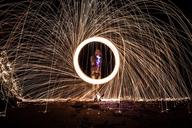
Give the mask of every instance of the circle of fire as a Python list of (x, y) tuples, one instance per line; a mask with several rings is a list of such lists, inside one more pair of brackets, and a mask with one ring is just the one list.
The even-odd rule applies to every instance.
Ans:
[[(90, 38), (89, 38), (80, 43), (78, 47), (77, 47), (73, 57), (73, 62), (75, 70), (79, 77), (86, 82), (92, 84), (103, 84), (108, 82), (114, 78), (117, 73), (119, 69), (120, 61), (119, 53), (117, 49), (113, 43), (107, 39), (106, 39), (102, 37), (92, 37)], [(101, 79), (93, 79), (88, 76), (84, 73), (83, 72), (80, 67), (79, 64), (79, 54), (83, 47), (88, 44), (94, 42), (99, 42), (104, 44), (110, 48), (114, 55), (115, 61), (115, 65), (112, 73), (106, 77)]]

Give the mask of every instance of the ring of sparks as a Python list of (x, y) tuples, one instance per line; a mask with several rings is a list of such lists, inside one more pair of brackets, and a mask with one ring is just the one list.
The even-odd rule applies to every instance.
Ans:
[[(89, 38), (80, 43), (76, 50), (74, 54), (73, 61), (74, 67), (76, 72), (81, 79), (88, 83), (93, 84), (103, 84), (108, 82), (114, 78), (118, 72), (120, 63), (120, 59), (118, 50), (117, 49), (113, 43), (107, 39), (106, 39), (102, 37), (92, 37), (90, 38)], [(114, 55), (115, 61), (115, 65), (113, 70), (111, 74), (104, 78), (100, 79), (95, 79), (91, 78), (84, 73), (81, 69), (79, 63), (79, 54), (84, 46), (90, 43), (94, 43), (92, 42), (97, 42), (102, 43), (110, 48)]]

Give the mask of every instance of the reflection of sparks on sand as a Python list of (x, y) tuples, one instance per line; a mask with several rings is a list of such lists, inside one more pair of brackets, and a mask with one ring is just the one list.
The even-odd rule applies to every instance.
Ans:
[[(147, 110), (151, 108), (152, 109), (151, 111), (155, 110), (154, 109), (159, 112), (167, 112), (172, 109), (179, 105), (179, 106), (183, 106), (182, 108), (186, 110), (187, 109), (189, 114), (190, 112), (191, 114), (192, 105), (190, 100), (186, 98), (184, 99), (180, 99), (176, 102), (172, 99), (167, 99), (167, 101), (164, 100), (163, 103), (161, 100), (151, 101), (144, 102), (140, 101), (120, 101), (117, 99), (102, 99), (101, 101), (97, 102), (93, 102), (93, 101), (89, 99), (85, 101), (81, 101), (77, 100), (69, 99), (68, 100), (60, 99), (38, 100), (29, 100), (31, 101), (24, 100), (21, 102), (21, 106), (23, 103), (23, 105), (33, 103), (31, 104), (47, 105), (49, 106), (51, 104), (61, 104), (59, 105), (65, 104), (80, 109), (88, 109), (93, 108), (99, 110), (97, 111), (108, 110), (113, 110), (118, 112), (119, 113), (123, 112), (124, 111), (137, 110), (141, 110), (145, 111), (145, 108)], [(49, 108), (48, 110), (45, 111), (49, 111)]]
[[(69, 101), (75, 102), (82, 101), (89, 102), (93, 102), (93, 99), (81, 99), (83, 100), (79, 99), (70, 98), (66, 99), (61, 98), (58, 98), (54, 99), (35, 99), (31, 100), (25, 99), (19, 99), (23, 102), (49, 102), (47, 103), (51, 102), (49, 103), (54, 102), (71, 102)], [(126, 103), (126, 101), (129, 102), (141, 102), (145, 100), (141, 99), (133, 100), (131, 97), (130, 100), (120, 100), (116, 98), (117, 99), (110, 98), (112, 99), (109, 99), (101, 98), (100, 95), (97, 95), (101, 102), (116, 102), (120, 103), (125, 101)], [(191, 99), (187, 97), (186, 98), (182, 98), (174, 99), (170, 98), (164, 99), (154, 99), (156, 100), (151, 99), (146, 101), (146, 102), (165, 101), (188, 101)], [(96, 102), (94, 103), (98, 103), (100, 102)]]

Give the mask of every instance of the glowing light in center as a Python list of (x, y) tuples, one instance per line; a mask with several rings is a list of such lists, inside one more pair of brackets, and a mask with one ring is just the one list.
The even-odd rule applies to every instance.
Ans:
[(96, 56), (97, 60), (96, 58), (96, 63), (97, 67), (101, 67), (101, 56), (98, 55)]
[[(80, 78), (86, 82), (90, 83), (91, 84), (103, 84), (108, 82), (114, 78), (117, 73), (119, 69), (120, 61), (119, 53), (117, 49), (113, 43), (107, 39), (106, 39), (102, 37), (92, 37), (90, 38), (89, 38), (85, 40), (81, 43), (80, 43), (75, 52), (73, 58), (73, 62), (75, 70)], [(84, 46), (90, 43), (94, 43), (92, 42), (97, 42), (102, 43), (109, 47), (113, 53), (115, 58), (115, 65), (112, 73), (106, 77), (101, 79), (93, 79), (86, 75), (81, 69), (79, 63), (79, 54)], [(99, 61), (100, 61), (99, 57), (98, 60)]]

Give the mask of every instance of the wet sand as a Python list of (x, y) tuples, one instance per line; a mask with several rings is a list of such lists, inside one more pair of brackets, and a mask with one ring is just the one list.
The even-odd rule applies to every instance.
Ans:
[(190, 112), (192, 106), (185, 102), (183, 103), (168, 102), (167, 105), (170, 110), (165, 109), (166, 103), (163, 104), (164, 109), (162, 109), (162, 104), (159, 102), (121, 102), (119, 105), (119, 102), (81, 102), (67, 101), (65, 102), (48, 102), (50, 103), (42, 102), (38, 102), (32, 103), (28, 102), (24, 103), (20, 103), (18, 107), (9, 107), (7, 111), (6, 117), (0, 117), (0, 123), (1, 127), (34, 128), (44, 127), (47, 128), (96, 128), (96, 127), (100, 128), (104, 127), (105, 128), (151, 128), (149, 127), (158, 128), (176, 128), (174, 127), (183, 128), (192, 128), (192, 115)]

